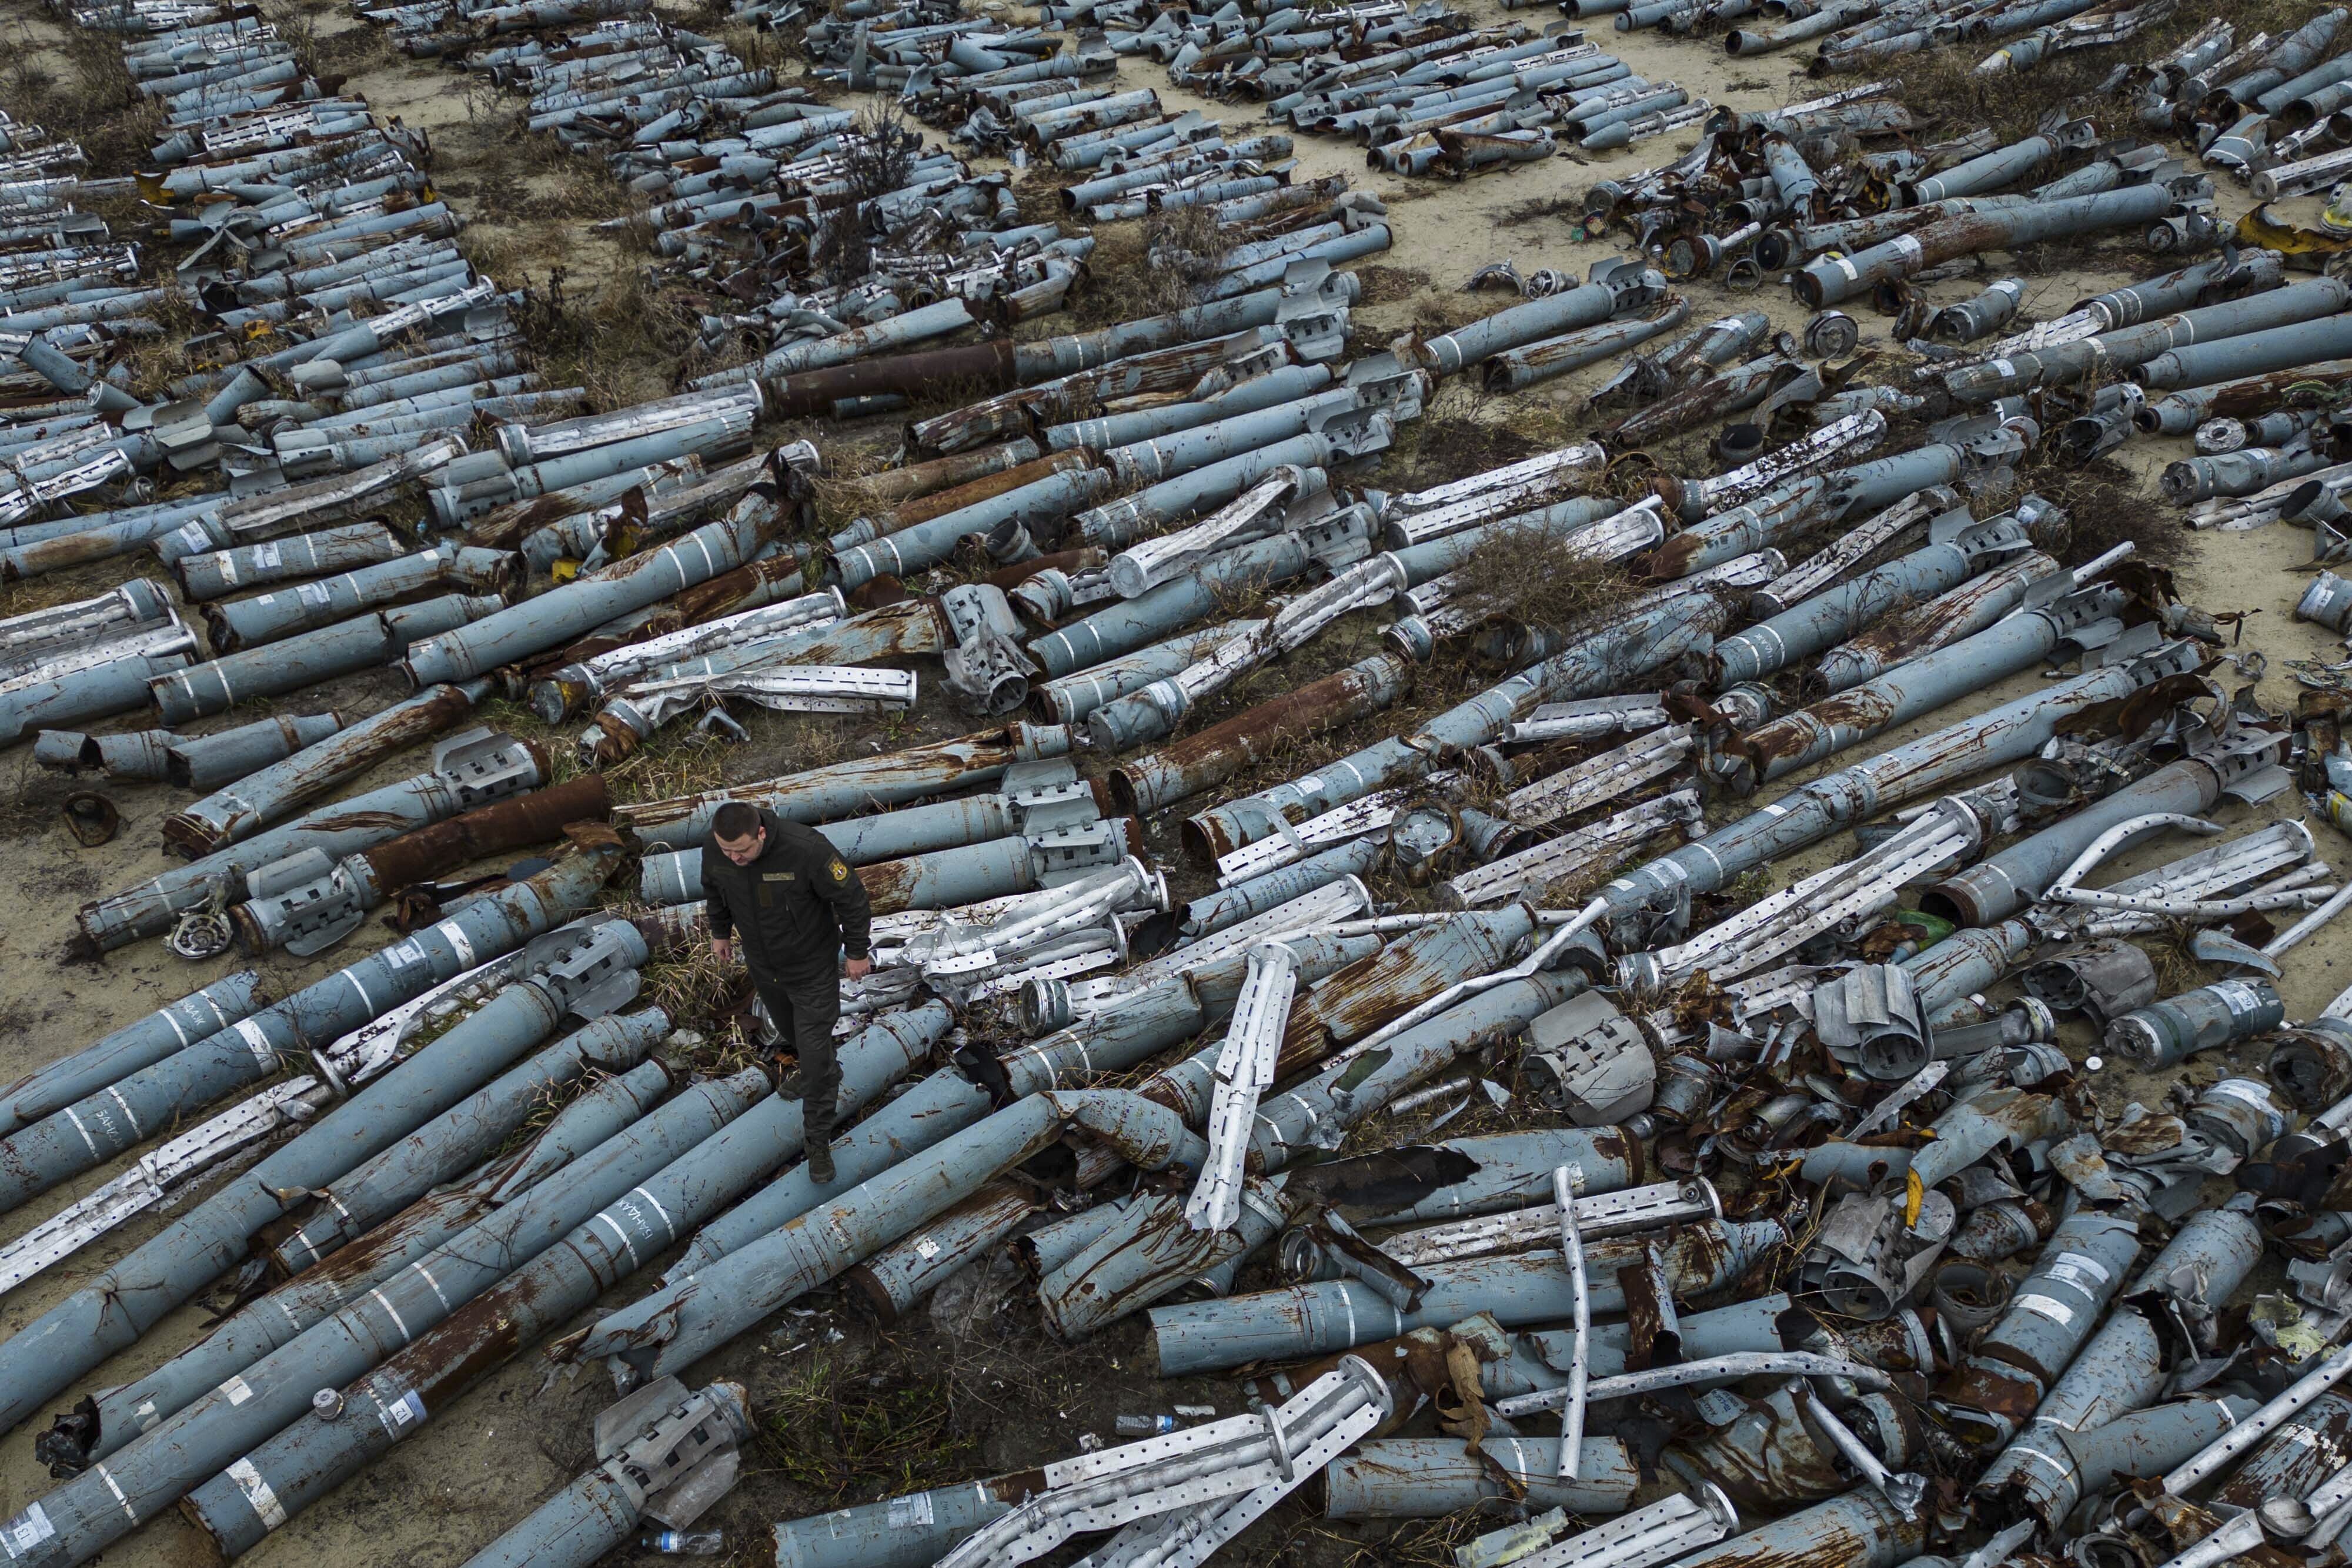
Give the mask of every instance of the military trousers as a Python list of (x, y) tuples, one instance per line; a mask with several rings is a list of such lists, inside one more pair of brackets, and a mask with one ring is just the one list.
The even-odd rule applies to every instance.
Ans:
[[(837, 1104), (841, 1080), (834, 1029), (839, 1015), (839, 981), (832, 975), (803, 978), (780, 978), (751, 970), (752, 980), (776, 1030), (776, 1075), (780, 1095), (803, 1101), (804, 1147), (830, 1143), (838, 1117)], [(783, 1059), (787, 1052), (797, 1057), (796, 1068), (787, 1068)]]

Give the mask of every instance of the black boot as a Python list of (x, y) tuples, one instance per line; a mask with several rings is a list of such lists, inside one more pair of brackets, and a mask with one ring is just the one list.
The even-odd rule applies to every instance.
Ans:
[(809, 1172), (813, 1180), (821, 1186), (829, 1185), (835, 1179), (835, 1167), (829, 1142), (817, 1142), (809, 1148), (808, 1158)]
[(787, 1100), (800, 1100), (803, 1094), (796, 1059), (779, 1053), (769, 1055), (764, 1065), (778, 1097)]

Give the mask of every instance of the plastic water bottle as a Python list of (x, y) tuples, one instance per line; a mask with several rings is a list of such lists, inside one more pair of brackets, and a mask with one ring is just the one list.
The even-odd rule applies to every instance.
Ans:
[(666, 1554), (712, 1556), (720, 1554), (724, 1550), (724, 1533), (717, 1531), (692, 1532), (665, 1531), (642, 1536), (638, 1544), (641, 1548)]
[(1171, 1434), (1179, 1429), (1180, 1423), (1173, 1415), (1120, 1415), (1115, 1418), (1115, 1430), (1118, 1435), (1128, 1437), (1150, 1437)]

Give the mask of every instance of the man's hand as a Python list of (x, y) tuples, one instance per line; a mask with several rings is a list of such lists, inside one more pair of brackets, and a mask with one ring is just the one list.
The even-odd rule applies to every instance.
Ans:
[(847, 977), (853, 980), (863, 979), (871, 972), (872, 965), (869, 958), (861, 957), (845, 960), (845, 972)]
[(731, 964), (734, 960), (734, 947), (730, 939), (715, 937), (710, 940), (710, 948), (714, 956), (722, 964)]

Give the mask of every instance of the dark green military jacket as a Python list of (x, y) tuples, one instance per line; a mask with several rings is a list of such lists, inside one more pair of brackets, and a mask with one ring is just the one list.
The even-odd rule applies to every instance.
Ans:
[(813, 830), (762, 810), (759, 817), (767, 837), (762, 853), (749, 865), (736, 865), (718, 845), (715, 834), (707, 834), (702, 844), (702, 876), (711, 937), (724, 938), (740, 932), (745, 962), (757, 972), (785, 978), (811, 978), (837, 973), (836, 955), (845, 949), (851, 959), (868, 956), (871, 911), (866, 887), (828, 839)]

